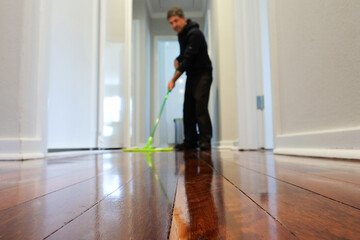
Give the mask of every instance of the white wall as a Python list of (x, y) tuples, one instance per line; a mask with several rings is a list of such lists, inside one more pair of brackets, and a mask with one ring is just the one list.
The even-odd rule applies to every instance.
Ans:
[(23, 20), (22, 11), (24, 3), (20, 1), (2, 1), (0, 4), (0, 27), (2, 35), (0, 39), (0, 49), (1, 53), (0, 58), (1, 63), (0, 66), (0, 96), (1, 100), (0, 103), (1, 121), (0, 130), (3, 140), (5, 138), (16, 138), (19, 134), (19, 111), (18, 107), (20, 99), (17, 90), (20, 84), (20, 78), (19, 74), (20, 70), (21, 55), (20, 55), (22, 46), (21, 42), (23, 27)]
[(42, 24), (44, 19), (46, 20), (46, 14), (42, 12), (43, 6), (40, 0), (23, 1), (13, 1), (7, 0), (0, 2), (0, 31), (1, 35), (0, 42), (0, 145), (0, 159), (24, 159), (44, 156), (46, 149), (44, 127), (46, 127), (46, 110), (43, 103), (46, 95), (43, 89), (44, 85), (44, 77), (42, 69), (39, 63), (43, 62), (44, 53), (41, 48), (43, 41), (43, 32), (46, 28), (46, 24)]
[(360, 84), (359, 80), (360, 72), (360, 13), (360, 2), (356, 0), (329, 0), (325, 1), (301, 0), (269, 0), (269, 15), (270, 23), (272, 75), (273, 82), (275, 115), (274, 122), (276, 127), (275, 146), (275, 153), (298, 154), (320, 156), (360, 158)]

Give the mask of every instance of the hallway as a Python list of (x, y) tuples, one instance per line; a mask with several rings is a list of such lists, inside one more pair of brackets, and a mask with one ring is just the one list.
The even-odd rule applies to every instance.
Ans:
[(0, 162), (0, 239), (10, 240), (15, 239), (307, 239), (360, 239), (360, 161), (297, 157), (275, 155), (271, 152), (252, 151), (248, 152), (214, 150), (210, 152), (193, 151), (145, 154), (141, 153), (126, 153), (119, 151), (62, 158), (53, 156), (48, 159)]

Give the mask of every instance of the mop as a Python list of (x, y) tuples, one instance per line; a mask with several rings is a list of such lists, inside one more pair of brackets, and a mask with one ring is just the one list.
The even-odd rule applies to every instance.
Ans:
[(144, 148), (133, 148), (123, 149), (124, 152), (161, 152), (172, 151), (173, 149), (172, 147), (166, 148), (155, 148), (151, 146), (154, 134), (159, 123), (160, 118), (164, 107), (167, 99), (170, 92), (170, 90), (168, 90), (164, 100), (158, 116), (155, 122), (155, 124), (152, 131), (150, 136)]

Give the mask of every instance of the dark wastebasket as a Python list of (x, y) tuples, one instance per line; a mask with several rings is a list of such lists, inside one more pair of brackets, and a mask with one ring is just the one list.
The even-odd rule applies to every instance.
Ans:
[(184, 136), (183, 129), (183, 119), (181, 118), (176, 118), (175, 120), (174, 118), (175, 130), (175, 144), (179, 144), (183, 143)]

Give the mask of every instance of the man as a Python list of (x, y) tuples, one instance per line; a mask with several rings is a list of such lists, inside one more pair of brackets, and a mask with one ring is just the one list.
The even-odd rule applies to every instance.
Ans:
[[(200, 31), (198, 23), (194, 22), (190, 19), (186, 19), (181, 8), (175, 7), (169, 10), (167, 14), (167, 18), (173, 30), (178, 33), (178, 39), (180, 46), (180, 55), (175, 59), (174, 64), (176, 71), (173, 77), (168, 84), (168, 89), (172, 90), (175, 86), (176, 81), (185, 71), (187, 75), (183, 112), (184, 130), (185, 139), (183, 143), (175, 146), (175, 150), (197, 149), (198, 143), (201, 150), (211, 150), (212, 127), (208, 109), (209, 96), (212, 79), (212, 64), (207, 51), (207, 45), (203, 33)], [(199, 133), (196, 131), (198, 126)]]

